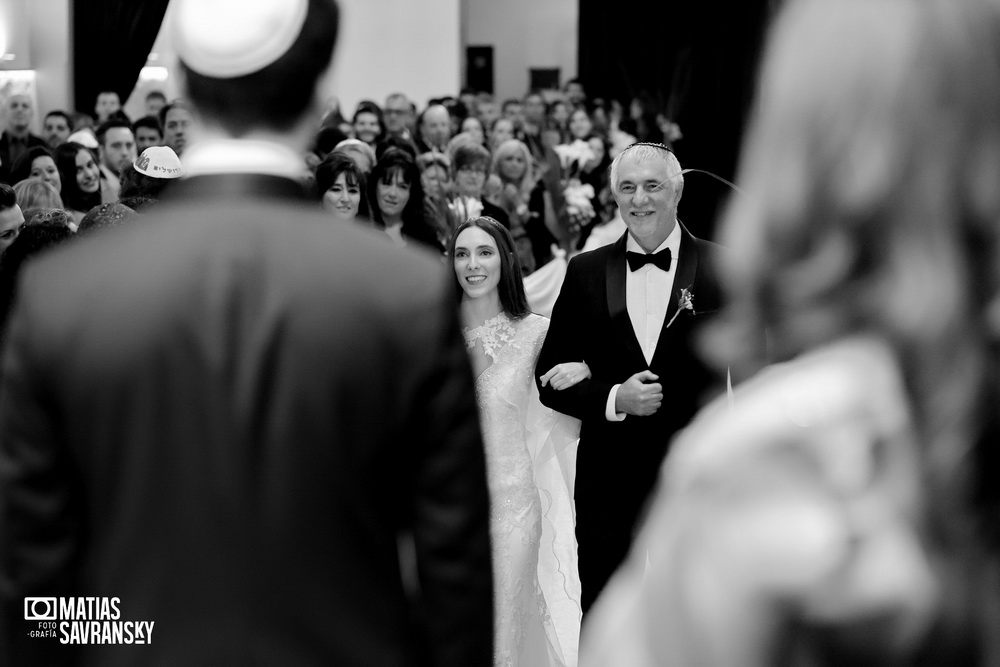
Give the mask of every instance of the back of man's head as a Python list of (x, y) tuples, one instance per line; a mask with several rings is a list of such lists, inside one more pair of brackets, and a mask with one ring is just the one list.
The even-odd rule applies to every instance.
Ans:
[(9, 185), (4, 183), (0, 183), (0, 210), (4, 210), (17, 205), (17, 198), (14, 189)]
[[(255, 0), (252, 4), (240, 0), (180, 0), (175, 13), (175, 40), (186, 81), (187, 97), (206, 121), (220, 127), (234, 137), (243, 136), (257, 128), (288, 132), (299, 122), (311, 107), (318, 81), (331, 62), (338, 31), (339, 11), (335, 0)], [(217, 28), (220, 22), (240, 14), (242, 27), (220, 40)]]

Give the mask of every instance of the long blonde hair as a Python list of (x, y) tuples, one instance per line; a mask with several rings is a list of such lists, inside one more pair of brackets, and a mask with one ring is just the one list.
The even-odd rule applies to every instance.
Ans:
[[(493, 152), (491, 171), (498, 176), (504, 184), (511, 183), (516, 187), (522, 201), (526, 203), (530, 198), (531, 193), (540, 178), (540, 174), (529, 148), (521, 140), (511, 139), (502, 143)], [(520, 179), (512, 181), (505, 176), (500, 168), (502, 161), (509, 155), (520, 153), (525, 163), (525, 169)]]

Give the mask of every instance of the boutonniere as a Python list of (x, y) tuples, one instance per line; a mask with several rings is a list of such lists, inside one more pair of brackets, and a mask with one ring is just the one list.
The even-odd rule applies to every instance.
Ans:
[(678, 307), (674, 314), (668, 323), (666, 328), (669, 328), (679, 314), (685, 310), (689, 310), (692, 314), (696, 314), (693, 304), (693, 294), (690, 290), (690, 288), (682, 288), (678, 300)]

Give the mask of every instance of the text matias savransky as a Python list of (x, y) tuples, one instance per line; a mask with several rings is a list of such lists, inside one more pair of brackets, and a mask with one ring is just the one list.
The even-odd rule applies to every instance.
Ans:
[(25, 599), (25, 620), (38, 622), (38, 629), (29, 631), (30, 637), (58, 637), (61, 644), (151, 644), (154, 621), (143, 621), (121, 620), (120, 597), (30, 597)]

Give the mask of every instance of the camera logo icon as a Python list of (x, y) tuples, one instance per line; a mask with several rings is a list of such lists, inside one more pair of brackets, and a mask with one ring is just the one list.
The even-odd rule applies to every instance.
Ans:
[(24, 601), (24, 619), (30, 621), (48, 621), (57, 620), (58, 605), (56, 597), (26, 597)]

